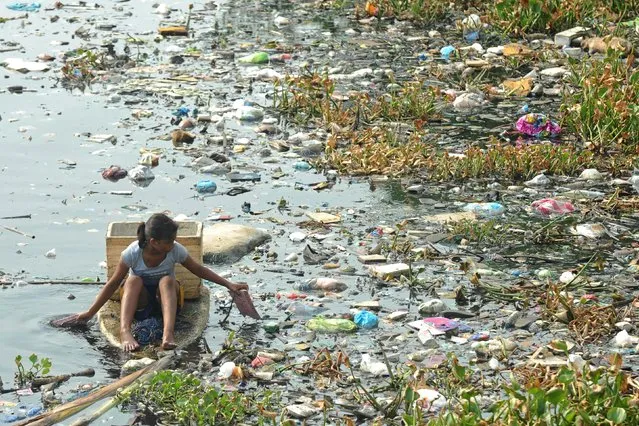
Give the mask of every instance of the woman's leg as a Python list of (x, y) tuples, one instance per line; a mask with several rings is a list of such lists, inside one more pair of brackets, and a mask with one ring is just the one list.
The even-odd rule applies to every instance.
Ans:
[(130, 352), (139, 348), (140, 346), (131, 333), (131, 325), (137, 307), (140, 294), (143, 288), (143, 282), (141, 277), (129, 275), (124, 284), (124, 291), (121, 302), (121, 310), (120, 337), (123, 350)]
[(177, 308), (178, 288), (177, 282), (174, 277), (166, 276), (160, 280), (159, 287), (163, 321), (164, 326), (162, 348), (166, 350), (176, 348), (174, 334)]

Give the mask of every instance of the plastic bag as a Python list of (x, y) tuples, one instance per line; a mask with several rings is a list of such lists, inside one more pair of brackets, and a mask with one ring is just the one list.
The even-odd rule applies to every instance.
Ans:
[(481, 217), (488, 217), (497, 216), (503, 214), (505, 210), (504, 206), (498, 203), (493, 202), (489, 203), (468, 203), (463, 209), (464, 211), (471, 212)]
[(346, 333), (356, 331), (357, 325), (352, 321), (347, 319), (337, 318), (331, 318), (317, 317), (310, 320), (306, 323), (306, 327), (310, 330), (322, 333)]
[(268, 53), (264, 52), (258, 52), (242, 57), (238, 59), (238, 62), (242, 63), (253, 64), (261, 64), (268, 63), (269, 61), (269, 57)]
[(7, 8), (11, 10), (17, 11), (30, 12), (34, 12), (39, 10), (42, 4), (35, 2), (30, 3), (26, 2), (16, 2), (11, 4), (7, 5)]
[(388, 368), (386, 364), (381, 362), (375, 361), (367, 354), (363, 354), (362, 359), (360, 365), (360, 371), (371, 373), (375, 376), (380, 376), (389, 375)]
[(543, 199), (537, 200), (532, 203), (531, 206), (535, 211), (545, 216), (554, 215), (559, 215), (571, 213), (575, 211), (574, 206), (569, 202), (564, 202), (549, 198), (545, 198)]
[(363, 310), (359, 312), (354, 316), (354, 322), (358, 327), (366, 329), (370, 329), (378, 327), (379, 320), (377, 316), (373, 313), (369, 311)]
[(155, 177), (153, 173), (149, 167), (140, 165), (132, 169), (128, 172), (129, 178), (133, 181), (139, 182), (140, 181), (146, 181), (153, 180)]
[(561, 131), (561, 127), (556, 123), (547, 118), (544, 114), (530, 113), (519, 118), (516, 123), (516, 129), (522, 134), (530, 136), (558, 135)]

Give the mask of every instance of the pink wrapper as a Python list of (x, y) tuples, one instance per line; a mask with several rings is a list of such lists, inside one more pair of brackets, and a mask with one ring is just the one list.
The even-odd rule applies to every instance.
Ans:
[(561, 127), (556, 123), (550, 120), (544, 114), (530, 113), (519, 118), (516, 123), (516, 128), (520, 133), (531, 136), (537, 136), (543, 133), (554, 135), (561, 133)]

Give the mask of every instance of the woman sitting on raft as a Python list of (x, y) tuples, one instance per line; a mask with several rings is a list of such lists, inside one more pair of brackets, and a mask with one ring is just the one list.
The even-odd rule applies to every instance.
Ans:
[[(175, 275), (175, 264), (180, 263), (196, 276), (223, 286), (232, 292), (249, 289), (246, 284), (236, 284), (220, 276), (208, 268), (195, 261), (188, 253), (187, 249), (175, 241), (177, 235), (178, 225), (165, 214), (154, 214), (145, 223), (141, 223), (137, 231), (138, 240), (129, 245), (123, 252), (113, 275), (104, 286), (91, 306), (87, 311), (72, 315), (57, 322), (57, 325), (69, 325), (85, 323), (93, 317), (115, 292), (128, 274), (123, 286), (123, 293), (121, 301), (121, 316), (120, 331), (122, 347), (125, 351), (136, 351), (140, 346), (133, 336), (131, 329), (133, 318), (140, 321), (155, 315), (161, 315), (163, 319), (163, 328), (162, 349), (168, 350), (176, 347), (174, 335), (179, 290)], [(143, 289), (147, 292), (148, 303), (144, 309), (136, 312), (141, 293)]]

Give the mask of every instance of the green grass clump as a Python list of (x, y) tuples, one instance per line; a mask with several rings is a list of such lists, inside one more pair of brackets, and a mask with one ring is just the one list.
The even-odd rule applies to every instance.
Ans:
[(497, 0), (487, 11), (493, 24), (507, 33), (516, 34), (522, 34), (536, 32), (558, 32), (572, 27), (576, 25), (591, 25), (600, 20), (617, 22), (625, 18), (634, 17), (639, 11), (639, 2), (635, 0), (576, 0), (572, 1), (562, 0)]
[(639, 154), (639, 70), (632, 67), (632, 55), (627, 61), (623, 60), (615, 52), (610, 52), (603, 61), (584, 61), (573, 66), (571, 80), (574, 90), (565, 91), (562, 104), (563, 122), (566, 129), (574, 133), (594, 151), (599, 153), (622, 152), (626, 154)]

